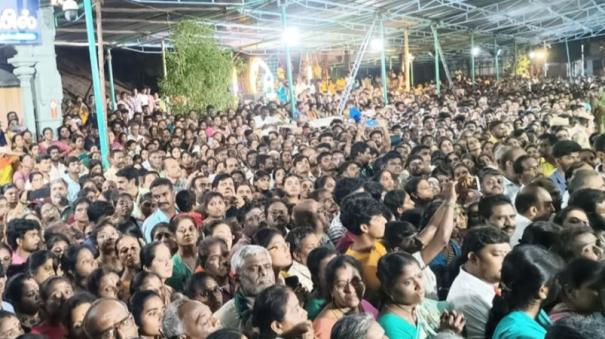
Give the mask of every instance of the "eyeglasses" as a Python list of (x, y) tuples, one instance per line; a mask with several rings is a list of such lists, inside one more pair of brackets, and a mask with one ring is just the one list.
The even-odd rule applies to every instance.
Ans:
[(357, 289), (365, 287), (365, 285), (363, 281), (360, 277), (355, 277), (348, 281), (340, 281), (336, 283), (335, 288), (340, 290), (344, 290), (346, 287), (350, 286), (354, 289), (357, 290)]
[(107, 329), (99, 333), (101, 338), (102, 339), (106, 339), (117, 338), (121, 337), (119, 333), (119, 330), (124, 327), (129, 327), (134, 325), (134, 321), (133, 317), (131, 313), (128, 313), (128, 315), (114, 325)]

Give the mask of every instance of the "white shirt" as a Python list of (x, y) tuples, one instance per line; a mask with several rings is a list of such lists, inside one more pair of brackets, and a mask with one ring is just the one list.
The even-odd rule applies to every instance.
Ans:
[(53, 181), (57, 179), (62, 178), (65, 173), (66, 169), (65, 165), (61, 163), (59, 163), (55, 168), (55, 166), (51, 164), (51, 169), (50, 167), (49, 175), (50, 181)]
[(518, 214), (517, 214), (515, 218), (516, 227), (515, 230), (510, 238), (510, 243), (511, 247), (518, 245), (522, 237), (525, 230), (532, 222), (531, 220), (522, 215)]
[(485, 326), (487, 322), (493, 299), (495, 295), (495, 286), (476, 277), (468, 273), (461, 267), (458, 275), (453, 282), (451, 286), (446, 301), (452, 304), (452, 308), (463, 313), (466, 321), (467, 339), (485, 339)]

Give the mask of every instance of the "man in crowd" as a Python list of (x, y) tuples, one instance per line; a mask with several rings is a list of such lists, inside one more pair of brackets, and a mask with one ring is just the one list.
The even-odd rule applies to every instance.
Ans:
[(515, 221), (516, 226), (515, 230), (511, 236), (511, 246), (516, 246), (522, 237), (526, 228), (534, 221), (547, 221), (548, 219), (555, 211), (552, 198), (549, 192), (545, 189), (534, 184), (530, 184), (524, 188), (517, 196), (515, 202), (515, 206), (517, 213)]
[(254, 299), (260, 292), (266, 288), (275, 284), (275, 276), (273, 273), (270, 254), (265, 248), (254, 245), (245, 245), (236, 251), (231, 258), (231, 271), (239, 285), (239, 289), (236, 293), (235, 297), (220, 308), (214, 315), (224, 327), (235, 328), (242, 330), (248, 328)]
[(142, 228), (143, 234), (147, 242), (151, 242), (151, 233), (154, 227), (159, 223), (168, 223), (171, 218), (175, 216), (177, 212), (175, 198), (176, 195), (173, 189), (172, 183), (167, 178), (159, 178), (154, 180), (150, 189), (154, 202), (157, 206), (155, 211), (144, 221)]
[(516, 212), (510, 200), (505, 195), (496, 195), (482, 198), (479, 202), (479, 212), (484, 223), (498, 228), (502, 230), (510, 236), (512, 236), (516, 228)]
[(500, 272), (504, 258), (511, 249), (507, 235), (498, 228), (490, 226), (472, 228), (465, 236), (462, 249), (462, 265), (449, 290), (447, 301), (457, 310), (463, 313), (466, 321), (466, 333), (468, 339), (483, 339), (485, 335), (485, 328), (494, 297), (500, 280)]
[(555, 184), (561, 194), (563, 194), (567, 189), (567, 183), (565, 179), (565, 173), (573, 163), (579, 160), (579, 153), (581, 150), (581, 146), (574, 141), (566, 140), (562, 140), (553, 145), (552, 156), (554, 157), (557, 167), (556, 171), (550, 177), (551, 181)]
[(6, 232), (7, 242), (14, 250), (11, 260), (12, 266), (18, 266), (24, 264), (32, 253), (40, 249), (42, 245), (42, 241), (40, 231), (41, 231), (39, 223), (35, 220), (19, 219), (9, 221)]
[(142, 213), (139, 206), (139, 203), (143, 192), (139, 187), (139, 173), (140, 171), (133, 167), (126, 167), (119, 170), (116, 174), (116, 186), (119, 193), (126, 193), (130, 195), (134, 203), (133, 208), (132, 217), (140, 221), (144, 220)]
[(138, 329), (132, 315), (124, 303), (116, 299), (102, 298), (93, 302), (83, 318), (82, 325), (84, 332), (89, 339), (108, 337), (115, 338), (134, 338), (138, 337)]

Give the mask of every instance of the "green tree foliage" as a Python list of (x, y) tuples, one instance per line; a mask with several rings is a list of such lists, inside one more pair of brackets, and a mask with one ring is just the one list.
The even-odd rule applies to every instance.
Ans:
[(166, 55), (167, 75), (160, 83), (162, 94), (171, 98), (171, 105), (174, 113), (183, 113), (194, 110), (201, 114), (205, 114), (207, 105), (212, 105), (218, 110), (222, 110), (233, 105), (236, 100), (229, 90), (233, 69), (233, 63), (230, 53), (221, 48), (214, 37), (211, 29), (197, 22), (191, 21), (182, 21), (177, 24), (172, 33), (173, 50)]

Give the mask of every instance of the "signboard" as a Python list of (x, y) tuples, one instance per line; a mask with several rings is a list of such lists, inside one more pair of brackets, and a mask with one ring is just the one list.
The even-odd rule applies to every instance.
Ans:
[(36, 44), (40, 43), (40, 24), (38, 21), (39, 0), (0, 0), (0, 44)]

